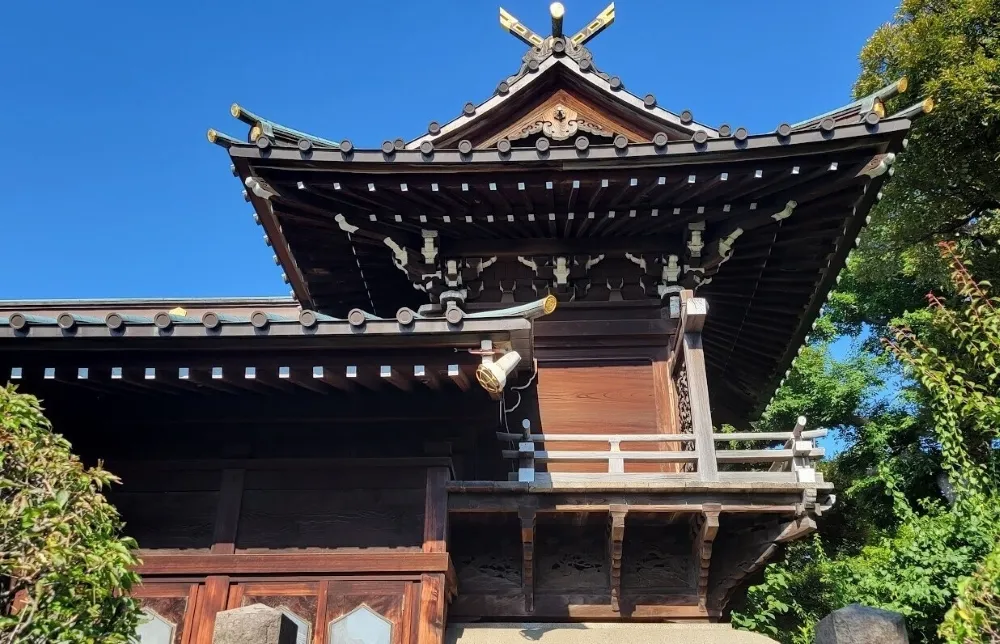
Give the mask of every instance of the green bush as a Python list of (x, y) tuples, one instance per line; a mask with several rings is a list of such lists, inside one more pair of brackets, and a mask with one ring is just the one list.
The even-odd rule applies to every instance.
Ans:
[(117, 479), (99, 466), (88, 470), (72, 452), (69, 442), (53, 432), (35, 396), (19, 394), (13, 386), (0, 387), (0, 644), (122, 644), (132, 641), (139, 618), (139, 608), (128, 592), (139, 577), (131, 570), (137, 562), (132, 553), (136, 543), (121, 536), (122, 520), (115, 509), (100, 492)]
[(974, 574), (960, 582), (957, 600), (946, 616), (939, 633), (946, 641), (964, 644), (1000, 644), (1000, 545), (997, 545)]

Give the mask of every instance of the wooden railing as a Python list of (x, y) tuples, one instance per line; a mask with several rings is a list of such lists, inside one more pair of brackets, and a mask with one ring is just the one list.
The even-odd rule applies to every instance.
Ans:
[[(711, 433), (711, 444), (708, 449), (651, 451), (622, 451), (621, 443), (692, 443), (697, 449), (698, 437), (693, 434), (532, 434), (527, 426), (524, 434), (497, 432), (497, 439), (518, 443), (518, 449), (502, 450), (504, 458), (518, 460), (517, 481), (536, 482), (536, 464), (558, 462), (581, 463), (606, 462), (608, 475), (625, 475), (625, 462), (670, 463), (692, 463), (699, 466), (694, 472), (665, 473), (656, 475), (671, 478), (695, 478), (701, 480), (782, 480), (800, 482), (816, 482), (814, 462), (824, 457), (824, 449), (815, 446), (814, 440), (827, 435), (826, 429), (804, 431), (805, 418), (801, 417), (792, 432), (757, 432)], [(581, 451), (537, 449), (537, 445), (560, 442), (607, 443), (609, 451)], [(783, 442), (782, 447), (766, 449), (719, 449), (715, 444), (748, 441)], [(768, 470), (742, 471), (725, 471), (725, 467), (734, 464), (771, 464)], [(704, 453), (709, 453), (714, 461), (709, 477), (699, 467)]]

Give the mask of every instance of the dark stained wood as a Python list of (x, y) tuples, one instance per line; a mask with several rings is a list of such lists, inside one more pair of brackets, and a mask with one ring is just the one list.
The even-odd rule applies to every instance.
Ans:
[(216, 517), (215, 528), (211, 550), (212, 554), (231, 554), (235, 552), (235, 544), (244, 484), (244, 469), (227, 469), (222, 471), (222, 480), (220, 492), (220, 500)]
[(807, 516), (790, 520), (773, 520), (769, 522), (752, 526), (741, 533), (730, 529), (726, 531), (726, 524), (722, 523), (722, 535), (714, 546), (716, 554), (711, 565), (707, 602), (709, 606), (721, 610), (725, 607), (734, 590), (750, 575), (764, 566), (777, 551), (780, 544), (800, 538), (808, 534), (816, 529), (815, 521)]
[(362, 573), (400, 573), (447, 572), (449, 567), (449, 556), (445, 553), (399, 552), (384, 551), (372, 553), (359, 552), (315, 553), (276, 552), (271, 554), (193, 555), (159, 554), (144, 552), (140, 553), (143, 563), (136, 569), (143, 576), (166, 576), (238, 574), (244, 575), (261, 574), (299, 574), (308, 573), (339, 574)]
[(424, 519), (423, 552), (444, 552), (448, 549), (446, 543), (448, 532), (447, 485), (450, 475), (448, 468), (442, 467), (432, 467), (427, 469), (426, 480)]

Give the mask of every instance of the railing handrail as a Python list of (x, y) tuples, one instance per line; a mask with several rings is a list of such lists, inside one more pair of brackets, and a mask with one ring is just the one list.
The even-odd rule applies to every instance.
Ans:
[[(609, 461), (613, 459), (619, 459), (627, 461), (682, 462), (697, 462), (698, 458), (697, 453), (690, 451), (560, 451), (539, 450), (533, 452), (534, 460), (541, 462), (567, 461), (572, 462)], [(789, 462), (795, 457), (818, 459), (825, 455), (825, 451), (822, 447), (803, 447), (793, 449), (737, 450), (724, 450), (717, 452), (717, 463), (758, 463)], [(518, 450), (501, 450), (504, 458), (520, 458), (524, 453)]]
[[(692, 442), (696, 440), (694, 434), (534, 434), (527, 435), (497, 431), (496, 435), (498, 439), (518, 442), (528, 440), (535, 442), (655, 442)], [(796, 437), (792, 431), (782, 432), (752, 432), (712, 433), (714, 442), (739, 441), (788, 441)], [(828, 435), (828, 429), (802, 431), (799, 437), (803, 440), (821, 438)]]

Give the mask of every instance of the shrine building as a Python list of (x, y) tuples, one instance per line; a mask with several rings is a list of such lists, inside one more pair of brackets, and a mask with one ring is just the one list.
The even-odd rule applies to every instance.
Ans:
[(892, 170), (914, 119), (933, 108), (931, 100), (905, 101), (906, 79), (811, 119), (756, 133), (736, 124), (705, 124), (602, 70), (586, 45), (616, 18), (613, 4), (576, 33), (564, 30), (564, 7), (554, 2), (545, 36), (500, 9), (500, 24), (528, 48), (490, 97), (463, 106), (409, 139), (389, 137), (374, 150), (297, 131), (234, 103), (232, 135), (210, 129), (207, 138), (224, 152), (292, 294), (284, 298), (0, 301), (0, 378), (40, 397), (55, 427), (88, 463), (101, 459), (123, 482), (108, 492), (140, 548), (142, 585), (134, 589), (150, 619), (139, 632), (142, 644), (211, 644), (217, 613), (258, 602), (279, 609), (295, 622), (300, 642), (318, 644), (425, 644), (523, 641), (608, 642), (609, 629), (635, 629), (635, 643), (682, 641), (678, 625), (725, 622), (730, 603), (782, 545), (810, 534), (835, 494), (816, 467), (824, 431), (801, 418), (780, 432), (756, 432), (752, 425), (792, 367)]

